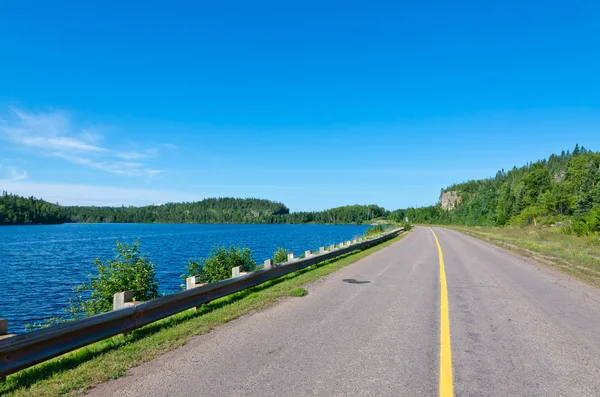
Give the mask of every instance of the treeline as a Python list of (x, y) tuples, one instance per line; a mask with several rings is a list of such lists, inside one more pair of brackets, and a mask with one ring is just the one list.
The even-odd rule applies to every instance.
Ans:
[(390, 213), (385, 209), (376, 205), (352, 205), (339, 207), (318, 212), (297, 212), (279, 217), (272, 223), (308, 223), (331, 224), (337, 223), (348, 224), (358, 224), (368, 222), (378, 218), (384, 218)]
[(68, 222), (69, 220), (62, 208), (55, 204), (32, 197), (26, 198), (4, 192), (0, 198), (0, 225), (44, 224), (58, 224)]
[(434, 206), (394, 211), (389, 215), (391, 219), (400, 219), (408, 216), (411, 222), (420, 223), (428, 223), (497, 226), (509, 225), (522, 226), (530, 224), (560, 225), (565, 233), (586, 234), (600, 232), (600, 153), (591, 151), (577, 145), (574, 150), (551, 155), (548, 159), (540, 160), (509, 171), (499, 170), (495, 177), (481, 180), (474, 180), (450, 186), (442, 191), (442, 197), (454, 191), (459, 199), (455, 209), (443, 208), (441, 204)]
[(365, 223), (377, 218), (385, 217), (389, 212), (383, 208), (375, 205), (359, 205), (340, 207), (319, 212), (299, 212), (291, 213), (287, 207), (280, 203), (262, 199), (210, 198), (198, 202), (182, 203), (172, 203), (139, 207), (104, 207), (82, 206), (62, 206), (31, 197), (25, 198), (4, 192), (0, 198), (0, 225), (54, 224), (65, 223), (297, 223)]
[(139, 207), (82, 207), (76, 206), (62, 207), (70, 222), (85, 223), (262, 223), (275, 216), (289, 214), (289, 209), (283, 204), (266, 200), (257, 199), (219, 198), (210, 198), (198, 202), (180, 203), (169, 203), (162, 205), (155, 205)]

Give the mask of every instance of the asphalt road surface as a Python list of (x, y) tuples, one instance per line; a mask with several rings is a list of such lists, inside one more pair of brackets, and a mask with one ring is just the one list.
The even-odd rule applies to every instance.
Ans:
[[(88, 393), (95, 396), (450, 396), (600, 396), (600, 292), (566, 276), (454, 231), (434, 227), (443, 255), (444, 267), (440, 264), (437, 245), (431, 229), (420, 227), (402, 240), (311, 285), (307, 297), (286, 299), (260, 312), (243, 317), (195, 339), (183, 347), (133, 369), (128, 377), (104, 383)], [(440, 277), (443, 267), (446, 273), (451, 355), (443, 359), (444, 309)], [(450, 368), (450, 390), (439, 382)], [(445, 370), (443, 360), (450, 360)]]

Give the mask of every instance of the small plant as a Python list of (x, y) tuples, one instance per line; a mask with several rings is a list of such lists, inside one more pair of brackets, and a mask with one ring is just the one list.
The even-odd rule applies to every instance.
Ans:
[(291, 296), (300, 297), (302, 297), (308, 295), (308, 291), (304, 288), (300, 287), (298, 287), (290, 290), (288, 294)]
[(283, 263), (287, 261), (288, 255), (292, 251), (289, 251), (284, 248), (278, 248), (274, 255), (273, 259), (275, 264)]
[(54, 317), (41, 322), (26, 325), (26, 330), (31, 331), (37, 329), (50, 327), (54, 325), (105, 312), (112, 311), (113, 297), (115, 293), (132, 290), (134, 300), (145, 301), (158, 297), (158, 282), (154, 272), (155, 264), (151, 262), (149, 258), (141, 253), (139, 249), (139, 243), (138, 239), (132, 245), (120, 243), (117, 239), (114, 259), (103, 262), (97, 258), (93, 264), (97, 271), (97, 275), (88, 275), (89, 280), (75, 287), (76, 297), (69, 300), (69, 307), (65, 310), (66, 316)]
[[(139, 301), (146, 301), (158, 297), (158, 281), (154, 272), (155, 264), (151, 262), (149, 258), (141, 253), (139, 249), (140, 242), (136, 240), (132, 245), (120, 243), (117, 239), (114, 259), (103, 262), (99, 259), (94, 260), (94, 266), (98, 272), (97, 276), (89, 275), (89, 280), (74, 288), (78, 293), (77, 298), (71, 302), (71, 313), (76, 317), (84, 317), (112, 310), (114, 293), (130, 290), (133, 291), (133, 299)], [(89, 299), (83, 296), (89, 292)]]
[(184, 281), (189, 277), (198, 276), (202, 279), (205, 260), (201, 258), (197, 260), (190, 258), (185, 268), (186, 272), (181, 276)]
[(370, 227), (366, 230), (364, 235), (368, 238), (370, 237), (374, 237), (383, 233), (384, 231), (384, 227), (381, 225), (376, 225), (371, 227)]
[(256, 264), (252, 257), (252, 252), (247, 248), (240, 248), (233, 245), (228, 249), (223, 246), (214, 247), (211, 252), (210, 256), (206, 259), (202, 258), (198, 260), (190, 259), (186, 269), (186, 277), (195, 276), (200, 276), (201, 281), (205, 283), (211, 283), (230, 278), (232, 273), (232, 268), (242, 266), (245, 271), (254, 271), (256, 268)]

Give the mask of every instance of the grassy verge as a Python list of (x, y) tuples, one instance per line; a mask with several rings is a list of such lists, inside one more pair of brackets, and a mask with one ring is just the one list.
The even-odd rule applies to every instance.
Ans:
[(127, 336), (119, 335), (86, 347), (7, 377), (6, 381), (0, 384), (0, 396), (73, 396), (81, 394), (90, 387), (105, 381), (126, 375), (128, 369), (183, 345), (194, 336), (209, 332), (214, 327), (266, 306), (285, 296), (304, 296), (308, 293), (303, 286), (352, 263), (396, 242), (409, 233), (404, 234), (372, 248), (347, 254), (343, 256), (296, 272), (253, 288), (217, 300), (202, 306), (197, 311), (189, 310), (149, 325), (133, 332)]
[(486, 227), (442, 226), (456, 230), (507, 249), (522, 255), (532, 258), (541, 263), (559, 270), (569, 275), (577, 278), (593, 286), (600, 287), (600, 242), (598, 237), (580, 237), (561, 234), (556, 229), (545, 227), (530, 227), (522, 228), (504, 227), (500, 228)]

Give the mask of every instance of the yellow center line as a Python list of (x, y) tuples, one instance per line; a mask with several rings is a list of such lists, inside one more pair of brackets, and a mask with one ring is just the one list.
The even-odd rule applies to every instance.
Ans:
[(453, 397), (453, 384), (452, 365), (449, 315), (448, 300), (447, 283), (444, 263), (442, 250), (437, 237), (433, 230), (429, 228), (435, 239), (438, 248), (440, 271), (440, 284), (441, 288), (440, 301), (440, 365), (439, 388), (439, 397)]

